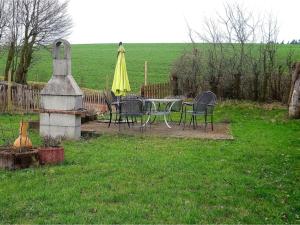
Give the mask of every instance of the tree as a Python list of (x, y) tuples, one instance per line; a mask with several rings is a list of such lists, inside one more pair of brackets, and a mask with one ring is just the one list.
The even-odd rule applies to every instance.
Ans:
[(11, 13), (8, 18), (8, 22), (7, 41), (8, 44), (7, 57), (4, 75), (4, 80), (8, 80), (8, 74), (10, 70), (12, 75), (14, 74), (16, 69), (18, 57), (18, 46), (21, 42), (20, 38), (21, 28), (20, 18), (21, 6), (21, 2), (17, 0), (12, 0), (9, 4), (9, 10)]
[(3, 0), (0, 0), (0, 43), (3, 38), (3, 34), (4, 35), (7, 28), (8, 20), (8, 11), (9, 13), (8, 5), (7, 1)]
[(13, 0), (13, 4), (15, 14), (11, 20), (11, 24), (10, 33), (15, 35), (11, 35), (10, 47), (11, 53), (7, 59), (6, 69), (10, 69), (12, 65), (10, 62), (12, 58), (16, 57), (16, 53), (15, 48), (17, 39), (20, 38), (21, 42), (19, 46), (16, 47), (21, 49), (18, 56), (17, 54), (18, 61), (15, 74), (15, 82), (25, 84), (27, 81), (27, 76), (28, 70), (31, 64), (34, 51), (41, 46), (46, 46), (55, 39), (68, 35), (72, 26), (71, 20), (67, 13), (68, 1), (62, 2), (58, 0)]
[(176, 60), (172, 68), (171, 77), (173, 92), (176, 95), (183, 94), (190, 97), (195, 97), (200, 89), (201, 83), (200, 85), (201, 69), (201, 61), (200, 52), (195, 43), (193, 36), (193, 32), (187, 22), (189, 33), (190, 39), (193, 45), (192, 51), (188, 51), (184, 53), (181, 57)]
[(223, 35), (215, 20), (211, 19), (206, 19), (204, 23), (204, 34), (199, 34), (201, 33), (196, 32), (200, 39), (205, 42), (210, 44), (206, 51), (207, 55), (207, 66), (205, 76), (208, 80), (211, 90), (218, 95), (219, 93), (219, 89), (220, 81), (224, 73), (225, 69), (225, 57), (224, 50)]
[(277, 45), (277, 39), (279, 31), (276, 18), (274, 20), (274, 16), (270, 15), (268, 20), (266, 24), (262, 24), (262, 44), (263, 48), (260, 50), (262, 50), (263, 58), (263, 74), (264, 78), (263, 79), (262, 96), (262, 100), (265, 101), (266, 99), (269, 83), (271, 78), (274, 74), (277, 62), (276, 63)]
[(196, 96), (198, 92), (200, 87), (201, 65), (200, 53), (198, 49), (194, 48), (193, 49), (193, 50), (189, 52), (185, 52), (180, 58), (176, 60), (173, 66), (172, 71), (172, 77), (173, 81), (175, 79), (177, 83), (179, 91), (180, 92), (176, 94), (181, 94), (185, 95), (189, 97), (194, 97)]
[(230, 59), (232, 67), (232, 71), (231, 72), (234, 78), (234, 97), (239, 99), (241, 96), (241, 78), (246, 75), (247, 68), (250, 68), (249, 59), (251, 48), (247, 43), (251, 43), (255, 41), (255, 32), (258, 22), (258, 20), (253, 16), (252, 12), (246, 10), (240, 5), (236, 3), (231, 5), (227, 3), (224, 7), (225, 15), (220, 17), (221, 22), (224, 27), (226, 31), (224, 35), (230, 44), (232, 48), (232, 58)]

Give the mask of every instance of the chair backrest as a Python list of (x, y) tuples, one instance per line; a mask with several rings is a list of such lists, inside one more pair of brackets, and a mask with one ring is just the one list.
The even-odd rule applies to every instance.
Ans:
[(133, 93), (131, 93), (127, 94), (124, 98), (123, 96), (122, 100), (135, 99), (139, 99), (143, 98)]
[(111, 93), (111, 98), (112, 98), (111, 102), (117, 102), (118, 101), (118, 97), (115, 95), (113, 91), (109, 92)]
[(199, 102), (199, 101), (204, 104), (214, 105), (216, 104), (216, 100), (217, 100), (216, 96), (213, 92), (209, 91), (206, 91), (204, 92), (198, 97), (197, 102)]
[(140, 115), (144, 113), (144, 101), (138, 98), (134, 98), (130, 99), (122, 99), (121, 103), (120, 101), (121, 114), (129, 115)]
[(193, 110), (197, 112), (203, 112), (207, 110), (207, 105), (209, 105), (213, 107), (216, 103), (217, 97), (216, 99), (216, 95), (212, 92), (210, 91), (206, 91), (201, 94), (194, 99), (194, 103)]
[(199, 99), (203, 93), (199, 93), (194, 99), (193, 102), (196, 103)]

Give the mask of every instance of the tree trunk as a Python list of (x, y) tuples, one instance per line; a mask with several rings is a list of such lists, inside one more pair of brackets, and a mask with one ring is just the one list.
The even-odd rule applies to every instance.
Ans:
[(254, 89), (254, 99), (252, 100), (257, 101), (259, 97), (259, 87), (258, 89), (259, 83), (259, 73), (257, 72), (255, 73), (254, 74), (254, 83), (253, 81)]
[(300, 118), (300, 104), (299, 100), (300, 96), (300, 78), (298, 78), (295, 83), (294, 86), (291, 99), (289, 106), (289, 117), (292, 118)]
[(28, 44), (28, 39), (24, 41), (24, 44), (22, 48), (20, 57), (20, 61), (17, 68), (16, 73), (15, 81), (16, 83), (25, 84), (27, 83), (27, 75), (29, 67), (31, 63), (33, 51), (33, 44), (35, 40), (35, 37), (33, 37), (31, 42), (29, 43)]
[(234, 83), (235, 97), (236, 99), (240, 99), (241, 95), (241, 74), (239, 73), (235, 74), (234, 75)]
[(264, 77), (262, 87), (262, 101), (265, 101), (266, 99), (267, 92), (268, 82), (269, 77), (268, 73), (269, 73), (267, 70), (267, 61), (266, 52), (264, 52), (263, 55), (263, 75)]
[(299, 100), (300, 96), (300, 62), (298, 62), (295, 67), (295, 69), (292, 76), (291, 87), (289, 98), (289, 117), (292, 118), (300, 118), (300, 104)]
[(28, 39), (25, 39), (21, 51), (19, 64), (18, 65), (16, 71), (15, 81), (16, 83), (25, 84), (26, 81), (25, 76), (26, 76), (25, 71), (25, 66), (27, 58), (28, 46)]
[(299, 77), (300, 79), (300, 62), (299, 62), (295, 64), (294, 73), (293, 71), (290, 90), (288, 102), (288, 105), (290, 105), (292, 97), (294, 91), (294, 87), (296, 82)]
[(170, 79), (172, 90), (173, 95), (175, 96), (179, 95), (178, 80), (178, 76), (177, 78), (176, 74), (172, 74), (171, 77), (171, 81)]
[[(8, 53), (6, 64), (4, 78), (5, 81), (9, 80), (8, 79), (8, 74), (10, 69), (11, 69), (14, 56), (15, 56), (15, 43), (13, 42), (11, 42)], [(14, 74), (14, 71), (12, 71), (12, 74)], [(13, 81), (13, 76), (12, 79)]]

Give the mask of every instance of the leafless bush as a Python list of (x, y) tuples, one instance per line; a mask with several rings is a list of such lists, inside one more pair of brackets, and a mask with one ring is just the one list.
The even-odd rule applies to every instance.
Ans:
[(195, 96), (200, 88), (201, 84), (201, 59), (199, 51), (196, 47), (190, 52), (186, 52), (176, 61), (175, 62), (172, 69), (172, 79), (176, 81), (178, 85), (177, 87), (179, 91), (175, 94), (178, 95), (182, 95), (182, 94), (190, 97)]
[[(294, 53), (290, 50), (286, 56), (286, 60), (282, 60), (282, 55), (279, 55), (277, 39), (279, 31), (276, 19), (273, 15), (261, 18), (255, 15), (250, 11), (236, 3), (234, 4), (224, 4), (224, 14), (217, 13), (216, 18), (209, 18), (205, 20), (204, 25), (200, 32), (194, 31), (189, 27), (189, 35), (194, 47), (196, 47), (201, 50), (201, 57), (197, 58), (197, 64), (201, 65), (197, 82), (204, 89), (209, 89), (216, 93), (219, 97), (234, 99), (247, 99), (265, 101), (274, 100), (287, 102), (290, 87), (291, 73)], [(171, 74), (179, 74), (188, 83), (191, 79), (185, 78), (191, 69), (192, 59), (186, 55), (192, 55), (192, 52), (188, 53), (184, 53), (176, 62)], [(180, 90), (184, 88), (183, 94), (188, 93), (189, 86), (178, 85)], [(195, 38), (195, 34), (200, 41), (208, 44), (196, 45)], [(192, 92), (197, 90), (191, 87)]]

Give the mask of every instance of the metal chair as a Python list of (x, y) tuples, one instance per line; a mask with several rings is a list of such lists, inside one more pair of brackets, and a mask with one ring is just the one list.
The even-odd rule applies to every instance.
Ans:
[[(172, 106), (170, 110), (170, 112), (180, 112), (181, 114), (179, 124), (180, 125), (182, 118), (183, 106), (183, 102), (185, 98), (186, 100), (186, 97), (182, 95), (178, 95), (180, 96), (168, 96), (164, 98), (171, 99), (179, 99), (181, 100), (174, 103), (170, 103), (166, 106), (169, 107), (170, 107), (170, 104), (172, 104)], [(172, 121), (171, 113), (169, 115), (170, 119), (171, 123)]]
[[(192, 103), (183, 103), (185, 104), (184, 111), (185, 116), (184, 121), (184, 126), (185, 128), (186, 120), (186, 114), (189, 113), (191, 114), (191, 119), (190, 124), (193, 123), (193, 128), (195, 129), (197, 125), (197, 116), (203, 115), (205, 119), (205, 131), (207, 127), (207, 116), (211, 116), (211, 121), (210, 121), (212, 129), (213, 131), (213, 113), (215, 104), (217, 99), (215, 94), (214, 93), (210, 91), (205, 91), (207, 92), (204, 92), (200, 95), (196, 97)], [(192, 106), (192, 110), (187, 110), (187, 106)]]
[(141, 125), (140, 127), (142, 131), (143, 129), (143, 116), (145, 115), (144, 108), (144, 102), (142, 99), (138, 98), (124, 98), (120, 103), (119, 122), (119, 131), (122, 118), (126, 118), (127, 123), (129, 128), (130, 128), (130, 125), (129, 118), (131, 118), (133, 124), (134, 120), (133, 120), (134, 118), (136, 122), (137, 121), (136, 118), (139, 117), (140, 117), (141, 121)]

